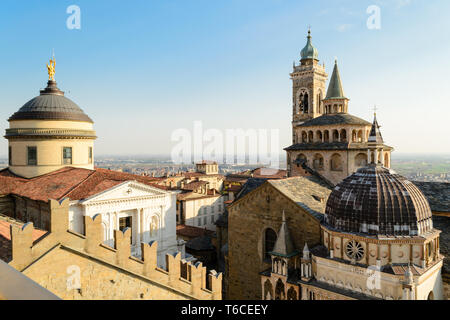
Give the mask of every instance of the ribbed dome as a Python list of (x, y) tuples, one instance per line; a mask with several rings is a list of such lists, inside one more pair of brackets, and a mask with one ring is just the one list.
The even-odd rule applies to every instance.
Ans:
[(49, 80), (46, 88), (40, 92), (40, 95), (30, 100), (8, 119), (9, 121), (14, 120), (61, 120), (78, 121), (93, 122), (83, 111), (81, 108), (72, 101), (64, 96), (64, 92), (60, 91), (57, 87), (56, 82)]
[(307, 43), (305, 47), (301, 50), (301, 60), (308, 59), (313, 59), (318, 60), (318, 50), (312, 45), (310, 31), (308, 31)]
[(367, 167), (359, 169), (357, 172), (343, 180), (331, 193), (326, 206), (325, 221), (330, 227), (342, 232), (359, 233), (371, 235), (402, 236), (414, 236), (423, 234), (433, 229), (432, 220), (432, 213), (428, 201), (420, 190), (411, 182), (391, 170), (381, 166), (372, 164)]

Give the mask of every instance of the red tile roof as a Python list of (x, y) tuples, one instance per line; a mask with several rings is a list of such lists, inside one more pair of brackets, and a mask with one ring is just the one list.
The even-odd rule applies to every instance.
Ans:
[[(15, 225), (21, 227), (24, 225), (24, 222), (8, 217), (0, 215), (0, 259), (6, 262), (10, 262), (12, 258), (12, 251), (11, 234), (10, 229), (11, 225)], [(47, 231), (41, 230), (35, 228), (32, 233), (33, 242), (39, 239), (47, 233)]]
[(137, 175), (98, 168), (94, 170), (80, 168), (67, 167), (44, 175), (29, 179), (25, 179), (14, 175), (7, 169), (0, 171), (0, 194), (13, 194), (25, 197), (34, 200), (38, 200), (47, 202), (50, 199), (60, 200), (67, 197), (73, 200), (81, 200), (104, 191), (121, 183), (134, 180), (160, 189), (167, 189), (156, 184), (159, 178)]
[(208, 234), (213, 234), (214, 232), (209, 230), (197, 227), (185, 225), (177, 225), (176, 230), (177, 235), (182, 236), (184, 236), (190, 238), (194, 238)]

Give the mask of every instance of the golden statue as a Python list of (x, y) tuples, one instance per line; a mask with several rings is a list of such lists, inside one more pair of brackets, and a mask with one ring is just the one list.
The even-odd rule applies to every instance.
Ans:
[(47, 64), (48, 74), (49, 76), (49, 80), (54, 81), (55, 71), (55, 58), (53, 57), (54, 58), (50, 59), (50, 64)]

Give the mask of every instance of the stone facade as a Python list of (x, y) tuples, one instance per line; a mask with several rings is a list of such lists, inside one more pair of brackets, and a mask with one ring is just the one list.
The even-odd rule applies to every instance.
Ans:
[(65, 299), (202, 299), (221, 299), (221, 289), (222, 275), (213, 271), (207, 276), (205, 267), (200, 263), (194, 265), (181, 261), (181, 254), (166, 254), (166, 269), (157, 268), (157, 242), (141, 243), (142, 259), (132, 257), (130, 244), (131, 230), (114, 230), (114, 246), (104, 245), (102, 239), (102, 223), (101, 216), (85, 217), (85, 233), (81, 234), (68, 230), (69, 199), (60, 203), (50, 200), (50, 232), (33, 244), (32, 236), (33, 226), (31, 222), (21, 227), (11, 226), (12, 260), (9, 264), (58, 296)]
[(303, 207), (281, 192), (267, 181), (260, 187), (252, 191), (242, 198), (238, 200), (229, 207), (228, 230), (228, 269), (229, 273), (227, 279), (228, 286), (227, 299), (261, 299), (260, 273), (271, 266), (271, 261), (265, 255), (265, 239), (266, 233), (269, 229), (276, 233), (279, 229), (282, 221), (282, 213), (285, 212), (286, 219), (297, 227), (292, 230), (292, 239), (296, 246), (303, 247), (305, 243), (320, 244), (320, 221)]

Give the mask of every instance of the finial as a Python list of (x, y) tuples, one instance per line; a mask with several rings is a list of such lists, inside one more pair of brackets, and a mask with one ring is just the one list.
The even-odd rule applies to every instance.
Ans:
[(48, 73), (49, 77), (49, 81), (55, 81), (54, 77), (55, 75), (55, 64), (56, 64), (54, 56), (54, 49), (53, 51), (53, 55), (49, 62), (49, 64), (47, 64)]
[(311, 38), (311, 25), (308, 25), (308, 38)]
[(377, 113), (376, 112), (378, 109), (376, 105), (375, 105), (373, 109), (374, 110), (374, 114), (375, 118)]
[(338, 62), (338, 59), (335, 55), (335, 63), (337, 66)]

